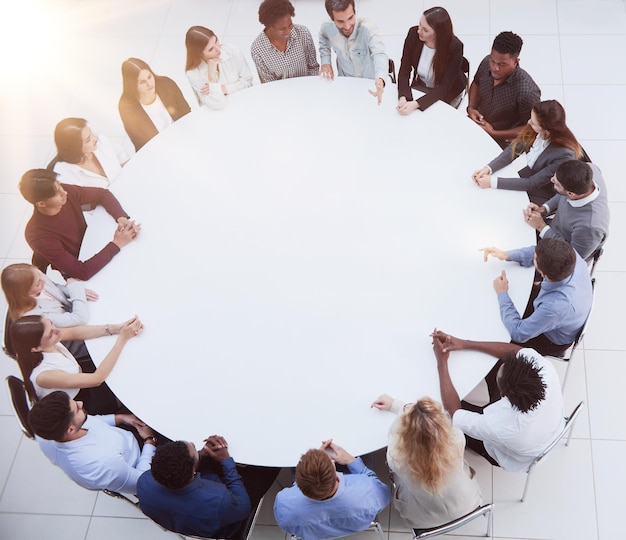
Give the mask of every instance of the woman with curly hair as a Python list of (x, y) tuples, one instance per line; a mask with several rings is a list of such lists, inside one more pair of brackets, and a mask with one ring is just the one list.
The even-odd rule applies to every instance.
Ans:
[[(560, 164), (570, 160), (583, 158), (583, 150), (576, 138), (566, 124), (566, 114), (561, 104), (555, 100), (546, 100), (534, 105), (528, 122), (508, 147), (503, 150), (501, 154), (484, 167), (472, 173), (472, 180), (481, 188), (490, 188), (526, 191), (531, 202), (541, 205), (555, 195), (551, 179)], [(519, 171), (520, 178), (493, 177), (493, 173), (510, 164), (522, 154), (526, 154), (527, 166)]]
[(255, 64), (261, 83), (302, 76), (317, 76), (319, 72), (315, 45), (309, 30), (304, 26), (292, 23), (292, 18), (295, 14), (295, 9), (289, 0), (263, 0), (258, 11), (259, 21), (265, 28), (253, 42), (251, 46), (251, 55)]
[(379, 397), (371, 406), (383, 410), (390, 410), (399, 415), (390, 428), (387, 456), (387, 460), (395, 481), (394, 505), (410, 528), (424, 529), (444, 524), (473, 510), (481, 504), (482, 497), (475, 473), (464, 460), (465, 439), (463, 433), (452, 425), (450, 417), (436, 400), (425, 397), (412, 404), (405, 405), (385, 394)]

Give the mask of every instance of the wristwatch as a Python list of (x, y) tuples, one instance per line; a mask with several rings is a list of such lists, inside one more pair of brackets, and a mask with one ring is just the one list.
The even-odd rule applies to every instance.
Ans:
[(154, 436), (148, 436), (143, 439), (144, 444), (147, 443), (152, 443), (155, 447), (157, 444), (157, 438)]

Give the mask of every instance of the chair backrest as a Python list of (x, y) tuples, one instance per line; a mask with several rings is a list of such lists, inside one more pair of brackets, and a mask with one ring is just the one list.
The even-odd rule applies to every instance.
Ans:
[(24, 434), (29, 438), (34, 439), (34, 434), (28, 422), (28, 416), (30, 409), (29, 401), (26, 389), (23, 381), (17, 377), (11, 375), (6, 377), (6, 381), (11, 400), (11, 403), (16, 417)]
[(532, 474), (537, 465), (541, 463), (566, 435), (568, 435), (566, 446), (569, 444), (573, 427), (584, 405), (584, 401), (581, 401), (575, 408), (568, 418), (566, 416), (564, 426), (558, 435), (554, 440), (540, 455), (536, 457), (528, 468), (526, 481), (521, 501), (524, 502), (528, 491), (529, 481)]
[(480, 516), (487, 515), (488, 519), (487, 532), (487, 536), (491, 536), (491, 514), (494, 504), (490, 503), (478, 507), (473, 511), (445, 524), (435, 527), (427, 529), (413, 529), (414, 535), (414, 540), (421, 540), (445, 534), (461, 527)]
[(595, 289), (596, 279), (592, 277), (591, 281), (592, 291), (592, 296), (591, 307), (586, 319), (575, 340), (574, 345), (575, 349), (584, 338), (591, 316), (595, 302)]
[(397, 84), (396, 74), (395, 65), (394, 61), (390, 58), (389, 57), (388, 66), (388, 74), (392, 83)]

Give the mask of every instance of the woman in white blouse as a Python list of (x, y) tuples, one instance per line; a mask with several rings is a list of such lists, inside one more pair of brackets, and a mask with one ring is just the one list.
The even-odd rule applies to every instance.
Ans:
[[(71, 397), (84, 401), (88, 410), (95, 413), (113, 413), (119, 406), (115, 397), (103, 383), (115, 365), (127, 341), (140, 333), (143, 328), (141, 321), (136, 317), (120, 324), (79, 326), (59, 329), (55, 327), (49, 319), (36, 315), (30, 315), (15, 321), (11, 328), (11, 334), (25, 385), (31, 401), (36, 401), (56, 390), (63, 390)], [(119, 335), (111, 350), (96, 369), (92, 373), (83, 372), (81, 366), (61, 341), (85, 340), (115, 334)]]
[(390, 428), (388, 443), (387, 460), (393, 475), (396, 488), (393, 501), (395, 507), (410, 528), (422, 529), (439, 526), (455, 519), (473, 510), (482, 503), (482, 495), (474, 472), (464, 460), (465, 439), (463, 433), (453, 426), (449, 416), (435, 400), (425, 397), (412, 404), (405, 405), (385, 394), (379, 397), (371, 406), (383, 410), (390, 410), (399, 415)]
[[(582, 147), (566, 124), (566, 115), (562, 106), (557, 100), (547, 100), (534, 105), (527, 125), (501, 154), (484, 167), (472, 173), (472, 179), (476, 185), (482, 188), (490, 188), (526, 191), (531, 202), (541, 205), (554, 195), (554, 191), (551, 179), (560, 163), (574, 159), (581, 159), (583, 155)], [(518, 172), (520, 178), (495, 177), (493, 173), (510, 164), (522, 154), (526, 154), (526, 166)]]
[(57, 124), (54, 133), (54, 139), (58, 153), (53, 160), (48, 164), (47, 168), (59, 174), (59, 181), (63, 183), (88, 187), (108, 188), (110, 184), (119, 174), (128, 157), (120, 148), (115, 148), (109, 139), (102, 135), (96, 135), (89, 127), (86, 120), (81, 118), (66, 118)]
[(192, 87), (200, 105), (205, 105), (211, 109), (223, 109), (226, 103), (226, 95), (231, 94), (252, 85), (252, 74), (248, 65), (240, 50), (227, 44), (221, 44), (212, 30), (201, 26), (193, 26), (186, 32), (185, 43), (187, 52), (186, 67), (186, 75)]

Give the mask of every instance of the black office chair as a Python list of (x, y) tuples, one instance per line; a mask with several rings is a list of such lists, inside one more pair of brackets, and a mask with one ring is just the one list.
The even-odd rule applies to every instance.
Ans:
[(388, 74), (390, 79), (393, 84), (397, 84), (395, 65), (394, 61), (390, 58), (389, 57), (388, 66)]
[(12, 342), (10, 330), (13, 322), (7, 310), (5, 317), (4, 326), (4, 341), (2, 349), (5, 354), (14, 360), (17, 360), (17, 356)]
[(16, 418), (24, 435), (31, 439), (35, 438), (34, 434), (28, 422), (28, 417), (30, 409), (30, 401), (23, 381), (17, 377), (10, 375), (6, 377), (6, 381), (13, 410)]
[(597, 264), (603, 254), (604, 250), (603, 244), (601, 244), (592, 254), (588, 262), (590, 276), (593, 277)]
[(470, 66), (469, 62), (465, 56), (462, 59), (462, 65), (461, 65), (463, 73), (466, 78), (466, 85), (461, 97), (461, 98), (456, 106), (457, 110), (459, 108), (465, 97), (469, 92), (470, 81), (469, 77), (470, 71)]

